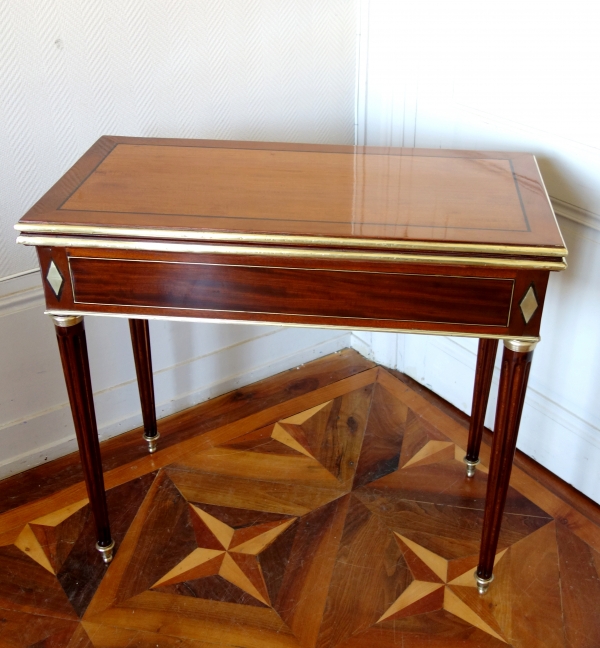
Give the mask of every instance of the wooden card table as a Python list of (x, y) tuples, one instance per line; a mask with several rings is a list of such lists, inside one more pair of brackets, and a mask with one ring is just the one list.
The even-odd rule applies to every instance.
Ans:
[(505, 341), (477, 579), (481, 593), (489, 587), (533, 350), (538, 339), (549, 272), (563, 270), (567, 252), (534, 157), (529, 154), (239, 142), (102, 137), (17, 224), (20, 243), (36, 246), (43, 278), (47, 310), (54, 320), (89, 496), (97, 527), (97, 547), (106, 563), (111, 561), (113, 544), (110, 532), (83, 322), (84, 314), (129, 317), (147, 441), (153, 453), (157, 442), (148, 318), (187, 319), (468, 336), (480, 338), (469, 443), (466, 457), (467, 477), (475, 474), (498, 340)]

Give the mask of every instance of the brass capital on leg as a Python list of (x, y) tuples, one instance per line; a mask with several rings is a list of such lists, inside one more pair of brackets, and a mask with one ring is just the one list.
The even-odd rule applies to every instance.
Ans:
[(83, 321), (83, 316), (67, 316), (51, 315), (54, 323), (57, 327), (65, 328), (73, 326)]
[(532, 352), (535, 348), (539, 341), (539, 339), (532, 341), (530, 340), (526, 341), (515, 339), (505, 339), (503, 341), (505, 348), (515, 352), (524, 353)]

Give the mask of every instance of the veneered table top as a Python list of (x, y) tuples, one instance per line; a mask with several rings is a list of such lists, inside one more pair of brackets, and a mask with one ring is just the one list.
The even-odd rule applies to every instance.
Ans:
[(16, 227), (24, 232), (221, 241), (268, 242), (355, 248), (432, 249), (501, 255), (561, 256), (567, 253), (534, 156), (521, 153), (485, 152), (220, 141), (102, 137), (22, 219)]

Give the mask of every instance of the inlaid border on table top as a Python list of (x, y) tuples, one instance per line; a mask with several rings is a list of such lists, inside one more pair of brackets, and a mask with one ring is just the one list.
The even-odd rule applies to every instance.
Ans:
[[(513, 258), (522, 256), (553, 257), (555, 262), (563, 265), (551, 268), (557, 271), (565, 267), (562, 257), (567, 253), (534, 156), (518, 153), (486, 152), (341, 146), (200, 140), (186, 140), (151, 138), (106, 137), (97, 141), (92, 147), (14, 227), (25, 234), (46, 234), (139, 239), (182, 241), (204, 241), (269, 245), (288, 245), (345, 249), (399, 250), (448, 254), (479, 254)], [(174, 215), (149, 214), (147, 226), (137, 223), (131, 226), (103, 223), (101, 215), (108, 215), (113, 212), (98, 212), (98, 223), (86, 216), (84, 222), (77, 222), (77, 215), (82, 211), (72, 211), (70, 217), (62, 206), (119, 144), (138, 145), (242, 149), (356, 154), (358, 152), (373, 155), (486, 159), (503, 159), (510, 162), (522, 210), (525, 209), (517, 179), (523, 175), (519, 165), (525, 164), (530, 172), (539, 179), (535, 182), (528, 176), (522, 181), (541, 186), (541, 195), (535, 199), (535, 206), (548, 213), (543, 217), (554, 232), (556, 244), (490, 243), (465, 240), (427, 240), (427, 236), (416, 236), (412, 239), (380, 236), (336, 236), (320, 233), (317, 228), (314, 233), (245, 231), (236, 226), (237, 217), (232, 220), (232, 227), (209, 226), (210, 215), (196, 227), (190, 225), (167, 227), (159, 227), (161, 217)], [(417, 226), (416, 230), (433, 228)]]

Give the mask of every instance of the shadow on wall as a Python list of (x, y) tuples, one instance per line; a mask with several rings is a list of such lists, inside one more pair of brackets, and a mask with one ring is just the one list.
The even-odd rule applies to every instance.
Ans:
[(600, 324), (600, 232), (559, 217), (559, 223), (569, 251), (568, 260), (569, 267), (564, 272), (551, 275), (541, 332), (542, 342), (539, 347), (543, 359), (537, 358), (536, 380), (541, 382), (548, 390), (548, 394), (557, 395), (561, 404), (596, 426), (600, 423)]
[[(207, 398), (213, 397), (237, 387), (244, 376), (262, 368), (269, 363), (268, 347), (270, 342), (264, 339), (280, 331), (281, 327), (198, 322), (166, 321), (153, 320), (150, 325), (151, 338), (155, 341), (153, 345), (153, 359), (158, 417), (163, 415), (161, 404), (169, 408), (169, 398), (176, 397), (179, 409), (190, 407)], [(286, 355), (290, 352), (285, 349), (280, 349)]]

